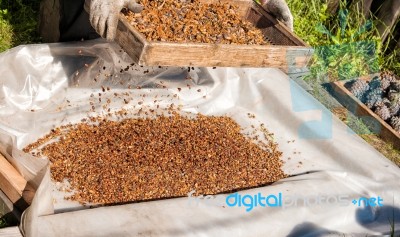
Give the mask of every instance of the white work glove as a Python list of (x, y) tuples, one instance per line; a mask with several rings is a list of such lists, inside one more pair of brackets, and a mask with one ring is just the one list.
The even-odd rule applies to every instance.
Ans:
[(116, 32), (119, 19), (119, 14), (123, 8), (127, 8), (136, 13), (139, 13), (143, 8), (143, 6), (139, 4), (134, 0), (85, 0), (85, 9), (89, 14), (90, 22), (92, 26), (100, 36), (106, 39), (111, 41), (115, 39)]
[(284, 23), (292, 32), (293, 30), (293, 17), (291, 12), (285, 0), (261, 0), (261, 5), (262, 3), (263, 8), (273, 15), (280, 21)]

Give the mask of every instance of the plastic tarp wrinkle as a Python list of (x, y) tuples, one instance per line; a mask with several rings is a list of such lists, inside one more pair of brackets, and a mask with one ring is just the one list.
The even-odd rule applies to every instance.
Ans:
[[(357, 236), (389, 234), (394, 226), (396, 235), (400, 233), (400, 173), (398, 168), (356, 135), (306, 92), (279, 70), (267, 68), (202, 68), (142, 67), (133, 65), (127, 55), (115, 44), (100, 40), (73, 43), (20, 46), (0, 54), (0, 146), (0, 150), (38, 190), (31, 206), (24, 214), (20, 228), (27, 237), (82, 236), (330, 236), (342, 235)], [(53, 128), (62, 124), (75, 123), (88, 116), (103, 114), (100, 105), (96, 105), (95, 112), (90, 112), (89, 100), (92, 94), (103, 93), (102, 99), (112, 98), (112, 93), (131, 93), (132, 103), (124, 105), (114, 99), (110, 104), (110, 110), (129, 109), (145, 93), (149, 99), (156, 95), (171, 95), (161, 103), (167, 105), (173, 103), (182, 105), (183, 111), (213, 115), (229, 115), (245, 128), (254, 123), (263, 123), (268, 130), (274, 134), (274, 138), (283, 154), (284, 170), (290, 176), (269, 186), (240, 191), (237, 195), (281, 195), (283, 204), (276, 207), (255, 207), (249, 212), (243, 207), (230, 207), (225, 204), (210, 206), (195, 202), (187, 197), (91, 209), (64, 199), (51, 180), (48, 161), (30, 156), (21, 151), (25, 146), (46, 134)], [(213, 196), (219, 200), (226, 200), (229, 194)], [(111, 92), (104, 94), (102, 86), (111, 88)], [(247, 113), (255, 114), (256, 119), (250, 120)], [(144, 105), (152, 105), (152, 100), (145, 100)], [(383, 200), (382, 205), (377, 205), (378, 198)], [(179, 99), (172, 96), (178, 94)]]

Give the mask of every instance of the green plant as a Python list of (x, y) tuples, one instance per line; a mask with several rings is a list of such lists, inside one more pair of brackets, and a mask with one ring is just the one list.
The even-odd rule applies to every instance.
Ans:
[(0, 52), (15, 46), (22, 44), (26, 44), (38, 42), (40, 41), (37, 31), (38, 19), (38, 12), (40, 0), (33, 0), (29, 1), (25, 0), (0, 0)]
[(381, 62), (382, 68), (388, 70), (393, 71), (396, 75), (400, 75), (400, 48), (397, 48), (392, 51), (384, 56), (384, 60)]
[(326, 37), (321, 35), (317, 30), (315, 26), (319, 23), (326, 24), (332, 16), (327, 11), (328, 7), (327, 4), (322, 1), (318, 0), (311, 0), (307, 1), (299, 0), (286, 0), (290, 8), (294, 18), (294, 30), (297, 35), (305, 41), (311, 46), (325, 45)]
[[(317, 31), (325, 35), (326, 35), (326, 45), (320, 46), (315, 48), (316, 62), (313, 66), (314, 73), (327, 73), (330, 80), (344, 80), (370, 74), (380, 70), (378, 60), (379, 42), (380, 38), (371, 33), (371, 29), (373, 25), (371, 21), (367, 21), (363, 25), (359, 26), (351, 25), (348, 20), (349, 14), (347, 10), (340, 10), (337, 17), (338, 24), (331, 26), (331, 30), (329, 30), (321, 23), (316, 25)], [(357, 18), (359, 23), (364, 22), (363, 18)]]
[(9, 22), (10, 16), (9, 11), (8, 13), (7, 9), (0, 9), (0, 52), (1, 52), (11, 47), (12, 45), (12, 28)]
[(340, 11), (330, 15), (326, 1), (316, 0), (303, 1), (301, 0), (287, 0), (289, 6), (294, 16), (294, 23), (295, 33), (303, 39), (311, 46), (315, 49), (312, 66), (310, 67), (311, 75), (305, 80), (320, 78), (325, 74), (330, 81), (354, 78), (376, 72), (382, 69), (389, 69), (398, 74), (400, 73), (400, 63), (399, 65), (400, 54), (399, 50), (395, 51), (390, 51), (387, 42), (382, 43), (374, 23), (376, 19), (367, 20), (359, 9), (353, 8), (347, 11), (347, 0), (340, 1)]
[(4, 219), (6, 218), (0, 218), (0, 228), (4, 228), (8, 226), (8, 224), (6, 220)]
[[(379, 38), (370, 33), (372, 26), (372, 22), (367, 20), (365, 24), (358, 27), (353, 26), (348, 22), (349, 14), (348, 10), (340, 10), (338, 14), (338, 23), (330, 31), (321, 23), (317, 25), (317, 30), (321, 33), (327, 35), (326, 46), (316, 47), (315, 53), (316, 51), (317, 63), (313, 66), (318, 68), (323, 72), (328, 73), (330, 79), (337, 80), (344, 80), (370, 74), (379, 71), (377, 49)], [(359, 19), (360, 23), (364, 19)]]
[[(380, 62), (379, 62), (383, 70), (388, 70), (392, 71), (396, 74), (400, 76), (400, 47), (390, 47), (392, 42), (392, 44), (397, 44), (398, 42), (394, 40), (393, 31), (396, 29), (392, 29), (392, 30), (389, 34), (387, 39), (382, 45), (382, 55), (380, 58)], [(400, 24), (400, 17), (397, 22), (397, 24)]]

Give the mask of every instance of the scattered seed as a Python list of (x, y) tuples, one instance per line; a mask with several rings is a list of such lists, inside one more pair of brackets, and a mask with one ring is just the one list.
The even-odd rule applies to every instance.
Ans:
[(51, 177), (54, 182), (61, 182), (65, 179), (69, 180), (72, 189), (77, 191), (70, 199), (84, 203), (109, 204), (165, 198), (186, 196), (191, 190), (196, 190), (196, 194), (214, 194), (266, 185), (286, 177), (282, 169), (281, 152), (279, 152), (277, 144), (270, 140), (266, 140), (263, 146), (258, 145), (250, 138), (242, 134), (242, 129), (233, 119), (225, 116), (206, 116), (199, 114), (194, 117), (180, 115), (172, 109), (168, 109), (172, 116), (159, 116), (155, 118), (127, 119), (120, 121), (111, 121), (104, 118), (90, 118), (91, 123), (82, 123), (55, 128), (49, 134), (24, 148), (24, 152), (38, 152), (49, 159), (51, 163)]
[(241, 18), (237, 13), (237, 7), (227, 3), (219, 3), (207, 4), (197, 0), (186, 1), (166, 0), (138, 0), (144, 6), (144, 10), (140, 14), (136, 14), (128, 10), (124, 10), (123, 13), (129, 22), (150, 41), (185, 42), (190, 42), (209, 43), (262, 45), (269, 44), (264, 39), (263, 33), (249, 22)]

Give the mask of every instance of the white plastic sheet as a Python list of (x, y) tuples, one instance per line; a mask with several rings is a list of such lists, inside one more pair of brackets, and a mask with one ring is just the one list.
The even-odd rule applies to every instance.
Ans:
[[(117, 45), (98, 40), (78, 43), (20, 46), (0, 55), (0, 150), (38, 190), (31, 206), (24, 214), (20, 229), (28, 237), (63, 236), (327, 236), (346, 235), (357, 236), (389, 234), (393, 228), (400, 234), (400, 169), (354, 134), (327, 110), (278, 69), (195, 68), (188, 72), (187, 68), (163, 68), (127, 67), (130, 63), (129, 59)], [(105, 100), (114, 93), (126, 93), (130, 100), (128, 105), (114, 99), (109, 108), (113, 111), (123, 108), (138, 109), (137, 102), (140, 94), (165, 96), (162, 103), (166, 105), (173, 103), (182, 105), (184, 111), (214, 115), (229, 115), (245, 127), (253, 123), (263, 123), (275, 135), (285, 162), (283, 170), (291, 176), (270, 186), (240, 191), (239, 195), (281, 195), (283, 205), (278, 207), (255, 207), (250, 212), (244, 207), (229, 207), (224, 201), (228, 194), (213, 197), (217, 205), (207, 205), (204, 200), (181, 198), (88, 209), (76, 203), (65, 201), (51, 182), (47, 160), (34, 158), (20, 151), (23, 147), (49, 132), (52, 127), (64, 124), (78, 122), (85, 117), (104, 113), (99, 104), (91, 113), (91, 94), (103, 93), (102, 86), (111, 88), (110, 92), (102, 95)], [(256, 114), (256, 120), (249, 120), (247, 113)], [(149, 98), (143, 105), (151, 106), (152, 102)], [(373, 198), (380, 198), (382, 206)], [(363, 200), (372, 201), (368, 205)]]

